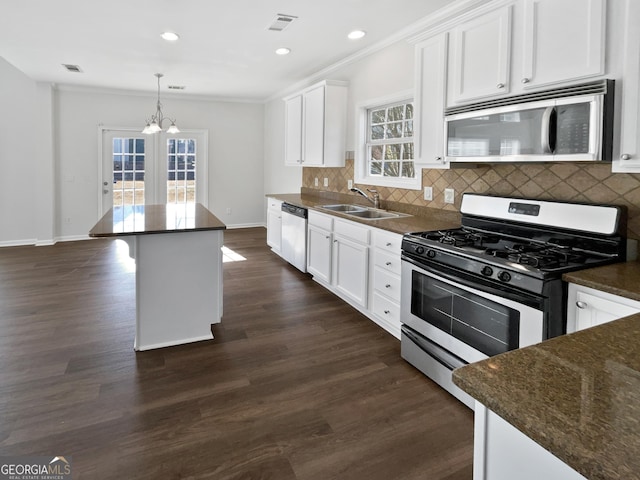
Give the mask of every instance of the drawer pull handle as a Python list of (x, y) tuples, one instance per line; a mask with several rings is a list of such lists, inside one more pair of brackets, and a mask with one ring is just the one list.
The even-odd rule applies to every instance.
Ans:
[(496, 85), (498, 89), (502, 89), (505, 88), (505, 84), (501, 83), (499, 83)]
[(329, 239), (330, 239), (330, 236), (327, 236), (324, 238)]
[(586, 302), (581, 301), (577, 301), (576, 304), (577, 307), (581, 309), (585, 309), (588, 306)]
[(386, 315), (390, 314), (390, 311), (388, 310), (384, 310), (384, 312)]
[(389, 289), (387, 288), (391, 288), (391, 285), (390, 284), (386, 284), (385, 287), (385, 288)]
[(393, 245), (391, 244), (393, 243), (390, 242), (386, 243), (386, 245), (387, 247), (391, 247)]
[(391, 266), (392, 264), (392, 262), (386, 262), (386, 266)]

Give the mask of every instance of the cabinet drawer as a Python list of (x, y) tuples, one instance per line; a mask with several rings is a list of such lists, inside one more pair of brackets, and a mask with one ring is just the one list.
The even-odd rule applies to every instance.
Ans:
[(367, 226), (362, 226), (354, 222), (345, 221), (338, 219), (334, 219), (334, 233), (335, 233), (360, 243), (367, 244), (369, 243), (369, 234), (370, 230)]
[(270, 210), (281, 210), (282, 201), (272, 198), (268, 198), (268, 203), (267, 203), (269, 211)]
[(373, 314), (394, 324), (400, 324), (400, 308), (398, 304), (388, 299), (376, 292), (373, 293)]
[(333, 217), (319, 213), (310, 209), (308, 212), (308, 224), (316, 226), (325, 230), (331, 231), (333, 226)]
[(382, 250), (398, 254), (399, 256), (401, 248), (402, 235), (397, 234), (376, 229), (374, 233), (374, 245)]
[(400, 275), (401, 271), (401, 258), (398, 254), (394, 254), (388, 253), (384, 251), (376, 250), (374, 254), (375, 261), (375, 265), (380, 268), (387, 271)]
[(378, 292), (383, 294), (396, 301), (400, 302), (400, 276), (381, 269), (379, 267), (375, 267), (374, 274), (374, 289)]

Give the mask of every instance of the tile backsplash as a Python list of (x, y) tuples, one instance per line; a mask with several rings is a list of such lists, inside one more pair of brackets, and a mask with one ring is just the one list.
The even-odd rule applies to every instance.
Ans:
[[(549, 163), (545, 164), (518, 164), (484, 165), (473, 168), (455, 168), (447, 170), (422, 169), (422, 185), (433, 187), (433, 200), (427, 201), (423, 199), (423, 191), (381, 187), (375, 187), (380, 193), (381, 199), (418, 206), (456, 211), (460, 208), (461, 194), (465, 192), (521, 197), (544, 200), (553, 200), (622, 205), (627, 206), (629, 214), (628, 227), (628, 237), (640, 239), (640, 174), (611, 173), (611, 165), (606, 163)], [(303, 188), (348, 194), (347, 181), (354, 178), (354, 161), (347, 158), (345, 168), (303, 168)], [(453, 188), (455, 192), (454, 204), (444, 203), (444, 188)], [(324, 178), (328, 178), (328, 187), (323, 186)], [(373, 186), (357, 184), (360, 189)], [(317, 177), (319, 186), (314, 186)]]

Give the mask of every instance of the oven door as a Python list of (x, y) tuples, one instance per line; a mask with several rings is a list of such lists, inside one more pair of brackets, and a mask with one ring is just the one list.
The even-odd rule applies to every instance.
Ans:
[(438, 272), (427, 266), (420, 266), (402, 257), (401, 319), (403, 323), (455, 356), (468, 363), (475, 362), (506, 351), (540, 342), (543, 338), (544, 322), (542, 298), (538, 306), (532, 296), (509, 289), (502, 294), (496, 287), (488, 284), (482, 279), (453, 278), (450, 273)]

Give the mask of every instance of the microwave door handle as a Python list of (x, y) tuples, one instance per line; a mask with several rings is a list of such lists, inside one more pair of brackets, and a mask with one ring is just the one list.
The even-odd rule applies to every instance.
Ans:
[(552, 154), (555, 147), (555, 106), (546, 107), (542, 117), (541, 134), (541, 145), (543, 154)]

